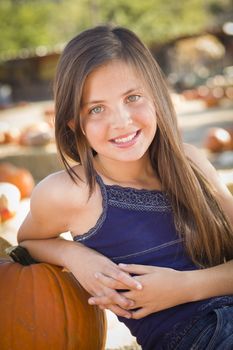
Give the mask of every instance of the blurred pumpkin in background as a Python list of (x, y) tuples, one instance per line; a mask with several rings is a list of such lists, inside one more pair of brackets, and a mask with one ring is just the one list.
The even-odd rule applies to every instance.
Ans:
[(211, 152), (221, 152), (233, 149), (233, 131), (231, 134), (230, 130), (225, 129), (216, 127), (217, 128), (211, 128), (208, 130), (204, 140), (204, 147), (208, 149)]
[(20, 137), (20, 133), (19, 129), (15, 128), (16, 127), (12, 128), (9, 123), (4, 122), (0, 122), (0, 145), (3, 144), (17, 144), (19, 141)]
[(7, 162), (3, 162), (1, 163), (0, 164), (0, 182), (7, 182), (12, 184), (16, 186), (19, 190), (21, 194), (21, 198), (25, 198), (30, 196), (35, 184), (33, 177), (29, 170), (15, 166), (12, 164)]
[(46, 122), (39, 122), (28, 126), (21, 132), (20, 141), (19, 141), (21, 145), (26, 146), (44, 146), (48, 144), (53, 140), (54, 136), (53, 134), (54, 134), (53, 130), (50, 125)]
[(16, 213), (19, 205), (21, 195), (19, 189), (14, 185), (10, 183), (2, 182), (0, 182), (0, 223), (4, 222), (8, 220), (13, 217)]

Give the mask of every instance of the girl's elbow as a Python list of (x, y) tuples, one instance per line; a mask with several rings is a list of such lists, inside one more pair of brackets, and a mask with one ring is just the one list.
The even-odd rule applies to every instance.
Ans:
[(22, 245), (21, 244), (26, 240), (26, 238), (23, 233), (20, 227), (17, 233), (17, 240), (18, 244)]
[(17, 238), (16, 236), (18, 244), (20, 244), (20, 246), (23, 242), (31, 239), (32, 234), (30, 233), (34, 232), (28, 229), (27, 228), (27, 224), (26, 226), (23, 222), (22, 224), (19, 228), (17, 234)]

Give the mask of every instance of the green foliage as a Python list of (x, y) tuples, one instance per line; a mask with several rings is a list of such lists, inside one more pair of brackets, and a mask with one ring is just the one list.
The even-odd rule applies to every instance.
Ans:
[(53, 46), (69, 39), (76, 31), (80, 31), (83, 27), (87, 26), (86, 19), (83, 15), (84, 9), (81, 2), (80, 6), (78, 6), (76, 1), (70, 0), (52, 1), (40, 0), (4, 0), (0, 2), (0, 30), (1, 34), (0, 47), (0, 53), (9, 52), (14, 53), (26, 48), (28, 49), (35, 48), (38, 46)]
[(0, 47), (0, 57), (4, 52), (8, 52), (16, 53), (24, 48), (30, 49), (39, 46), (53, 46), (66, 41), (85, 28), (102, 23), (109, 23), (124, 26), (133, 30), (145, 41), (149, 44), (160, 43), (182, 35), (199, 33), (214, 22), (219, 13), (229, 12), (233, 7), (233, 0), (180, 0), (178, 1), (170, 0), (71, 0), (0, 0), (0, 30), (1, 34)]
[(203, 29), (206, 19), (206, 13), (204, 9), (202, 0), (183, 0), (178, 1), (168, 0), (144, 0), (143, 2), (139, 0), (134, 0), (134, 2), (127, 2), (124, 0), (110, 0), (102, 7), (103, 17), (108, 22), (112, 22), (129, 27), (141, 36), (148, 43), (155, 42), (162, 42), (181, 35), (198, 32)]

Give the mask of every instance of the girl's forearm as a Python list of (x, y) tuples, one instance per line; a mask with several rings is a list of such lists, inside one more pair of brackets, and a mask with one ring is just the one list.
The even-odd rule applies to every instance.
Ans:
[[(128, 300), (119, 295), (117, 291), (119, 284), (121, 289), (123, 285), (126, 289), (138, 289), (139, 283), (133, 277), (121, 271), (118, 266), (109, 259), (101, 254), (90, 248), (86, 247), (79, 243), (60, 238), (52, 238), (50, 239), (24, 240), (20, 242), (20, 245), (26, 248), (34, 259), (41, 262), (45, 262), (64, 267), (70, 271), (88, 293), (93, 296), (102, 295), (109, 299), (109, 305), (115, 305), (114, 311), (115, 310), (119, 316), (130, 317), (131, 313), (126, 310), (130, 305)], [(106, 285), (102, 283), (95, 277), (97, 272), (105, 276), (105, 280)], [(109, 283), (113, 282), (117, 285), (109, 288)], [(107, 278), (108, 283), (106, 283)]]
[(227, 295), (233, 295), (233, 259), (224, 264), (202, 270), (198, 270), (186, 272), (187, 278), (187, 292), (190, 297), (190, 301), (196, 301), (206, 299), (212, 297)]
[(66, 267), (68, 270), (75, 258), (75, 263), (77, 263), (77, 256), (81, 255), (86, 248), (80, 244), (59, 237), (57, 238), (44, 239), (30, 240), (25, 240), (19, 243), (19, 245), (27, 249), (32, 257), (36, 260), (40, 262), (44, 262), (56, 265)]

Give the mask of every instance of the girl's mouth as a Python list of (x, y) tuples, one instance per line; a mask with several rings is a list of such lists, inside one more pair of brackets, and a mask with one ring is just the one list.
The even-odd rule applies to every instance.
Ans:
[(110, 142), (118, 146), (124, 147), (129, 146), (130, 146), (136, 142), (136, 140), (141, 132), (141, 130), (139, 130), (135, 132), (127, 135), (125, 136), (115, 138), (110, 140)]

